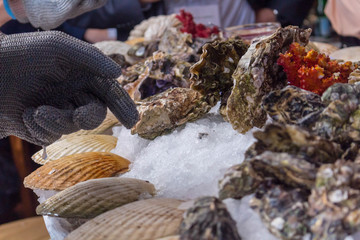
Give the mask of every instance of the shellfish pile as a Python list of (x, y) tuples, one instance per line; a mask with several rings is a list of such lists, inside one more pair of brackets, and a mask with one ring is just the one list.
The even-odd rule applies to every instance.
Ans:
[[(233, 215), (242, 213), (229, 212), (222, 200), (229, 199), (251, 199), (250, 206), (257, 212), (267, 229), (278, 239), (343, 239), (360, 231), (360, 194), (358, 185), (360, 166), (359, 144), (360, 140), (360, 85), (358, 81), (359, 69), (350, 74), (350, 83), (332, 85), (321, 96), (294, 86), (287, 86), (287, 77), (277, 63), (279, 55), (285, 53), (294, 41), (305, 47), (309, 42), (310, 31), (294, 27), (280, 28), (271, 36), (254, 40), (250, 46), (237, 39), (194, 39), (188, 34), (179, 32), (179, 23), (172, 15), (171, 22), (161, 24), (161, 35), (145, 33), (142, 27), (136, 34), (145, 35), (148, 41), (158, 41), (155, 49), (146, 42), (133, 48), (126, 46), (125, 57), (118, 57), (125, 66), (133, 61), (118, 80), (137, 104), (140, 119), (130, 132), (150, 142), (180, 130), (189, 122), (200, 121), (214, 108), (222, 115), (215, 120), (232, 127), (234, 135), (251, 134), (255, 129), (263, 128), (252, 133), (255, 140), (237, 148), (251, 145), (243, 156), (233, 154), (232, 158), (238, 163), (228, 169), (205, 169), (210, 174), (221, 173), (223, 178), (219, 179), (218, 192), (210, 196), (164, 197), (161, 191), (164, 186), (154, 182), (145, 181), (146, 176), (131, 177), (138, 164), (113, 150), (119, 140), (107, 131), (119, 123), (112, 115), (108, 116), (99, 128), (89, 131), (82, 131), (66, 136), (48, 147), (46, 160), (41, 150), (32, 157), (34, 161), (43, 165), (24, 180), (25, 186), (34, 190), (40, 197), (37, 213), (44, 216), (48, 229), (58, 228), (50, 233), (51, 239), (243, 239)], [(199, 142), (211, 136), (209, 132), (200, 132), (196, 137)], [(198, 53), (199, 42), (207, 41)], [(148, 163), (148, 172), (152, 171), (152, 163)], [(108, 48), (106, 54), (113, 55)], [(183, 200), (193, 199), (190, 203)]]

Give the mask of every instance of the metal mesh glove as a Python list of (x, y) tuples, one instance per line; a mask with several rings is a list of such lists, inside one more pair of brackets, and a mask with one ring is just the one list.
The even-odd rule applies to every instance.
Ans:
[(10, 135), (14, 135), (38, 145), (46, 146), (60, 138), (62, 134), (67, 134), (82, 129), (92, 129), (98, 126), (105, 118), (107, 106), (127, 129), (131, 127), (137, 122), (138, 114), (134, 103), (128, 95), (114, 79), (120, 75), (121, 71), (117, 64), (103, 54), (93, 46), (62, 33), (53, 31), (54, 32), (42, 32), (8, 35), (0, 34), (0, 138)]
[(17, 19), (21, 22), (29, 22), (36, 28), (40, 27), (46, 30), (54, 29), (60, 25), (66, 20), (77, 16), (83, 13), (100, 7), (104, 5), (107, 0), (8, 0), (12, 11)]

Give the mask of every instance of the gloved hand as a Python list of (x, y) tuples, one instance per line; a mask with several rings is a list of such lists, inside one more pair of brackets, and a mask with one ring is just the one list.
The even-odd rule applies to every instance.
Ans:
[(0, 33), (0, 138), (10, 135), (14, 135), (38, 145), (45, 146), (60, 138), (62, 134), (67, 134), (82, 129), (92, 129), (96, 127), (105, 119), (107, 105), (125, 127), (130, 128), (138, 121), (138, 113), (134, 103), (126, 92), (115, 79), (121, 74), (120, 67), (96, 48), (91, 45), (60, 32), (51, 31), (9, 35)]
[(73, 18), (83, 13), (100, 7), (104, 5), (107, 0), (7, 0), (11, 9), (17, 20), (23, 23), (29, 22), (36, 28), (40, 27), (45, 30), (53, 29), (57, 27), (62, 24), (65, 20)]

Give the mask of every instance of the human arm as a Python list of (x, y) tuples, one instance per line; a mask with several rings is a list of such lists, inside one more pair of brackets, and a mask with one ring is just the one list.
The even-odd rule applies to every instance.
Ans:
[(7, 22), (11, 20), (11, 19), (10, 15), (8, 15), (5, 9), (4, 4), (1, 0), (0, 3), (0, 27), (6, 23)]
[(120, 66), (104, 55), (97, 49), (91, 45), (60, 32), (52, 31), (50, 32), (41, 32), (7, 35), (0, 33), (0, 128), (0, 138), (13, 135), (38, 145), (48, 145), (60, 138), (63, 134), (67, 134), (82, 129), (94, 129), (104, 120), (107, 106), (126, 128), (130, 128), (138, 121), (138, 113), (134, 103), (115, 79), (121, 74)]

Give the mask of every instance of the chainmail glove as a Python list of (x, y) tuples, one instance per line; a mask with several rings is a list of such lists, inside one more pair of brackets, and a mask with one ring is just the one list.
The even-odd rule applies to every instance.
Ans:
[(57, 140), (63, 135), (82, 129), (92, 129), (96, 127), (105, 119), (107, 106), (126, 128), (130, 128), (138, 121), (138, 114), (135, 104), (114, 78), (120, 75), (121, 71), (117, 64), (91, 45), (59, 32), (52, 31), (10, 35), (0, 34), (0, 138), (10, 135), (14, 135), (38, 145), (46, 146)]
[(36, 28), (40, 27), (45, 30), (53, 29), (57, 27), (62, 24), (65, 20), (73, 18), (83, 13), (100, 7), (104, 5), (107, 0), (8, 0), (11, 9), (17, 20), (23, 23), (29, 22)]

